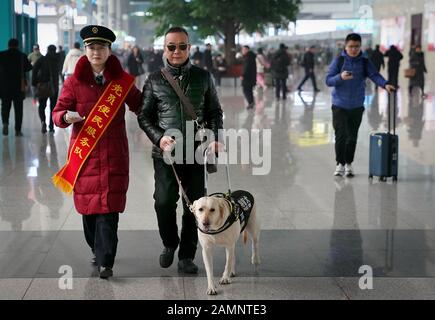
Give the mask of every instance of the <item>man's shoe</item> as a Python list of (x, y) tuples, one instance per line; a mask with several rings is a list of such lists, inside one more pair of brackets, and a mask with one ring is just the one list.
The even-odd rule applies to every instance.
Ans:
[(14, 134), (18, 137), (22, 137), (23, 135), (21, 131), (16, 131), (16, 134)]
[(255, 104), (254, 103), (250, 103), (247, 107), (248, 111), (250, 109), (253, 109)]
[(8, 128), (9, 127), (5, 126), (3, 128), (3, 135), (7, 136), (8, 134)]
[(175, 250), (176, 252), (176, 246), (175, 248), (169, 247), (165, 247), (162, 252), (160, 256), (160, 266), (163, 268), (167, 268), (171, 266), (173, 262), (174, 256)]
[(188, 258), (190, 259), (183, 259), (179, 260), (178, 265), (178, 270), (181, 272), (189, 274), (197, 274), (198, 272), (198, 267), (193, 263), (192, 259)]
[(345, 176), (348, 177), (353, 177), (354, 175), (353, 169), (351, 164), (345, 164)]
[(334, 174), (334, 176), (343, 176), (345, 173), (345, 168), (342, 164), (338, 164), (336, 167)]
[(314, 92), (316, 92), (316, 93), (321, 91), (319, 89), (315, 89)]
[(99, 270), (99, 277), (102, 279), (106, 279), (113, 276), (113, 270), (111, 268), (107, 267), (100, 267)]
[(49, 132), (52, 133), (56, 132), (55, 131), (54, 128), (49, 128)]

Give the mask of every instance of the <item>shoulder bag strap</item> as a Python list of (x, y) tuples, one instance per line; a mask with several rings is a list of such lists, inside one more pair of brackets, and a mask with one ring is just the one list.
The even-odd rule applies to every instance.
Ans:
[(161, 72), (163, 76), (170, 84), (177, 94), (181, 100), (185, 110), (191, 117), (194, 121), (197, 121), (197, 115), (194, 110), (193, 106), (190, 101), (183, 92), (178, 83), (174, 80), (172, 76), (166, 69), (162, 68)]

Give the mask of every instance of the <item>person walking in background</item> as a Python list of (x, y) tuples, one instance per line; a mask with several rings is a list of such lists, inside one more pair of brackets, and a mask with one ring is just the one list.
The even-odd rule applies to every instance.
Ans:
[(1, 109), (3, 128), (3, 135), (8, 136), (9, 117), (11, 108), (13, 102), (15, 117), (15, 132), (16, 136), (22, 136), (21, 130), (23, 115), (23, 102), (27, 88), (26, 72), (31, 70), (32, 66), (24, 53), (19, 50), (19, 43), (17, 39), (13, 38), (8, 41), (8, 50), (0, 52), (0, 87)]
[(66, 56), (64, 63), (63, 62), (62, 72), (65, 76), (65, 79), (73, 74), (76, 66), (77, 62), (83, 54), (82, 50), (80, 50), (80, 45), (79, 41), (74, 43), (74, 48), (70, 49), (70, 50)]
[(204, 69), (208, 71), (212, 74), (214, 73), (213, 62), (212, 51), (212, 47), (210, 43), (206, 43), (206, 48), (203, 54), (204, 63), (203, 61), (203, 63)]
[(421, 94), (423, 98), (427, 97), (424, 90), (425, 84), (425, 75), (424, 75), (427, 71), (425, 63), (424, 53), (420, 45), (416, 45), (414, 53), (410, 56), (410, 68), (415, 69), (415, 75), (409, 79), (409, 95), (412, 95), (413, 87), (419, 87), (421, 90)]
[(202, 67), (203, 63), (203, 53), (200, 52), (200, 48), (198, 46), (195, 48), (195, 52), (193, 54), (191, 59), (192, 59), (194, 65), (199, 66), (197, 67)]
[(38, 44), (36, 44), (33, 46), (33, 50), (27, 57), (32, 66), (36, 63), (38, 59), (42, 57), (42, 55), (40, 51), (40, 48)]
[(58, 58), (59, 67), (58, 65), (58, 67), (59, 75), (61, 79), (61, 82), (63, 85), (64, 81), (64, 75), (62, 72), (63, 65), (66, 57), (65, 52), (63, 49), (63, 47), (59, 45), (58, 48), (58, 50), (56, 54)]
[(246, 45), (242, 47), (243, 63), (243, 69), (241, 78), (242, 80), (242, 84), (244, 96), (247, 101), (248, 105), (247, 104), (247, 109), (253, 109), (255, 104), (254, 99), (253, 93), (253, 89), (256, 84), (256, 77), (257, 73), (256, 66), (256, 58), (255, 54), (251, 51), (249, 46)]
[(360, 34), (352, 33), (345, 38), (345, 48), (339, 57), (335, 58), (329, 67), (326, 77), (326, 85), (330, 87), (334, 87), (332, 94), (332, 111), (333, 125), (335, 132), (335, 143), (336, 167), (334, 175), (339, 176), (353, 177), (354, 173), (352, 165), (354, 158), (357, 143), (358, 133), (364, 111), (365, 89), (367, 77), (379, 86), (386, 89), (389, 93), (394, 91), (395, 87), (389, 84), (378, 72), (372, 62), (363, 55), (361, 48), (361, 44), (362, 40)]
[[(38, 60), (33, 67), (32, 74), (32, 86), (37, 88), (36, 92), (38, 97), (39, 104), (38, 111), (41, 123), (41, 131), (44, 135), (47, 131), (45, 109), (47, 104), (47, 100), (50, 99), (50, 112), (49, 129), (50, 133), (54, 133), (54, 125), (52, 117), (52, 113), (57, 101), (59, 86), (59, 65), (58, 56), (56, 53), (56, 47), (53, 45), (49, 45), (47, 49), (47, 54)], [(42, 89), (38, 92), (38, 87)], [(45, 92), (41, 92), (43, 87)]]
[(157, 51), (153, 48), (151, 48), (148, 57), (147, 67), (148, 69), (148, 73), (152, 73), (156, 71), (157, 70), (161, 70), (159, 69), (164, 66), (163, 65), (162, 55), (156, 52)]
[(272, 58), (271, 65), (271, 69), (275, 84), (275, 95), (276, 99), (280, 99), (280, 95), (282, 91), (282, 97), (285, 101), (287, 92), (287, 83), (286, 83), (288, 76), (288, 67), (290, 63), (290, 59), (287, 51), (287, 47), (285, 44), (281, 43), (278, 50), (275, 53)]
[(218, 54), (215, 58), (214, 64), (214, 68), (215, 72), (214, 73), (214, 77), (216, 82), (216, 86), (219, 87), (221, 86), (221, 80), (222, 76), (226, 73), (228, 67), (226, 61), (221, 54)]
[(267, 87), (265, 81), (265, 71), (270, 68), (270, 65), (265, 56), (263, 52), (263, 48), (258, 48), (257, 53), (256, 60), (257, 76), (256, 81), (257, 79), (257, 83), (263, 90), (263, 91), (267, 89)]
[(317, 88), (316, 81), (314, 72), (315, 62), (315, 55), (314, 57), (315, 50), (315, 46), (311, 46), (307, 52), (305, 53), (303, 58), (302, 65), (304, 67), (305, 71), (305, 76), (297, 87), (298, 91), (303, 91), (302, 87), (306, 81), (310, 78), (311, 78), (314, 92), (317, 92), (321, 91)]
[(124, 71), (118, 58), (111, 53), (111, 45), (116, 39), (115, 33), (103, 26), (90, 25), (85, 27), (79, 32), (84, 42), (86, 55), (79, 59), (72, 76), (66, 79), (56, 106), (53, 112), (53, 122), (60, 128), (72, 127), (67, 163), (53, 178), (53, 182), (58, 188), (67, 193), (73, 192), (75, 209), (82, 217), (85, 239), (94, 255), (93, 262), (97, 264), (100, 278), (106, 279), (113, 276), (113, 267), (117, 250), (118, 239), (117, 235), (119, 214), (125, 210), (126, 196), (129, 180), (129, 158), (127, 134), (125, 124), (125, 102), (132, 112), (138, 113), (140, 107), (141, 93), (134, 85), (134, 78)]
[(375, 49), (372, 53), (370, 58), (369, 59), (371, 60), (377, 71), (378, 72), (382, 71), (381, 70), (381, 69), (385, 68), (384, 56), (383, 54), (380, 50), (380, 45), (376, 45), (375, 48)]
[(398, 77), (400, 65), (400, 60), (402, 60), (403, 56), (399, 50), (393, 45), (391, 45), (389, 50), (385, 53), (385, 56), (388, 57), (388, 83), (398, 88)]
[(145, 73), (143, 66), (144, 60), (138, 46), (134, 46), (131, 53), (128, 58), (127, 64), (129, 72), (129, 73), (135, 77), (136, 85), (137, 87), (141, 87), (140, 84), (140, 79), (141, 75)]

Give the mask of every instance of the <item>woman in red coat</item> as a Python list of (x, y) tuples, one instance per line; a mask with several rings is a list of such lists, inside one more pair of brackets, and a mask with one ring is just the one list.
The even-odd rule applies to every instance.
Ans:
[[(101, 279), (113, 276), (113, 266), (118, 242), (117, 233), (119, 213), (124, 212), (129, 179), (129, 158), (127, 134), (125, 127), (125, 101), (132, 112), (138, 113), (140, 107), (141, 93), (134, 85), (134, 78), (124, 72), (119, 61), (111, 52), (111, 43), (115, 40), (115, 36), (111, 30), (102, 26), (85, 26), (80, 33), (85, 45), (85, 55), (80, 58), (75, 68), (74, 74), (65, 81), (61, 94), (53, 113), (53, 120), (56, 126), (65, 128), (73, 124), (68, 155), (68, 162), (53, 178), (55, 185), (67, 192), (73, 191), (76, 210), (82, 215), (85, 237), (94, 255), (94, 261), (98, 266)], [(128, 84), (123, 87), (118, 84)]]

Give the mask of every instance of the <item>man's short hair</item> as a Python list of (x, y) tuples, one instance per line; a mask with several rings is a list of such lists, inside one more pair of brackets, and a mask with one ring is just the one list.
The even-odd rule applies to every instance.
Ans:
[(19, 44), (18, 39), (14, 38), (11, 38), (8, 42), (8, 47), (11, 48), (18, 48), (19, 46)]
[(356, 41), (361, 43), (362, 41), (362, 39), (360, 35), (356, 33), (350, 33), (352, 34), (348, 34), (345, 40), (345, 44), (346, 43), (350, 41)]
[(39, 51), (40, 48), (38, 44), (34, 44), (33, 47), (33, 49), (38, 49)]
[(78, 42), (74, 42), (74, 48), (76, 49), (80, 49), (80, 43)]
[(249, 50), (251, 48), (247, 45), (244, 45), (243, 47)]
[(167, 34), (172, 33), (182, 33), (186, 34), (187, 37), (189, 37), (188, 32), (182, 27), (181, 27), (175, 26), (177, 27), (172, 27), (165, 32), (165, 38)]

